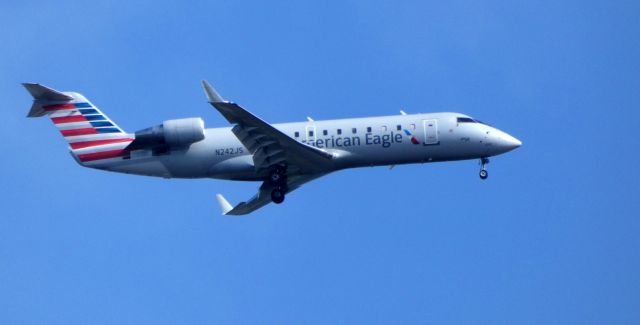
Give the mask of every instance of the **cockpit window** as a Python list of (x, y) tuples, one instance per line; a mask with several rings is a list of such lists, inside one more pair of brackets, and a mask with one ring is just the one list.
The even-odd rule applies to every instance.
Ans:
[(477, 122), (472, 119), (467, 117), (458, 117), (457, 119), (457, 123), (475, 123)]

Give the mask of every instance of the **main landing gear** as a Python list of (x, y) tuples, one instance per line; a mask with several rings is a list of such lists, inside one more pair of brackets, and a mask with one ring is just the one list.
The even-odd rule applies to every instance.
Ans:
[(276, 188), (272, 190), (271, 194), (271, 198), (274, 203), (279, 204), (283, 202), (285, 198), (285, 194), (283, 190), (280, 188)]
[(480, 178), (484, 180), (485, 179), (487, 179), (488, 175), (488, 173), (486, 169), (485, 170), (485, 165), (489, 163), (489, 159), (485, 157), (482, 157), (480, 161), (481, 167), (481, 169), (479, 173)]
[(282, 166), (277, 168), (270, 174), (268, 179), (269, 183), (273, 186), (271, 193), (271, 199), (274, 203), (279, 204), (283, 202), (285, 198), (287, 180), (286, 179), (286, 167)]

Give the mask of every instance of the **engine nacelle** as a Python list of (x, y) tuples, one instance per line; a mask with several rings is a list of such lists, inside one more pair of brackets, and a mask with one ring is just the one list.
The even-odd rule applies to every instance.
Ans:
[(151, 148), (163, 146), (176, 147), (181, 147), (188, 146), (205, 138), (204, 121), (200, 118), (187, 118), (183, 119), (168, 120), (159, 125), (135, 132), (135, 141), (131, 145), (132, 149), (141, 148)]
[(185, 146), (203, 140), (205, 137), (204, 121), (200, 118), (188, 118), (184, 119), (180, 119), (164, 121), (162, 125), (164, 130), (165, 142), (171, 146)]

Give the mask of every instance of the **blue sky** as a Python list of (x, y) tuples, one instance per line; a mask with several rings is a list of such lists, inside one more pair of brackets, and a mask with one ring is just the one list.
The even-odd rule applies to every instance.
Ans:
[[(640, 75), (639, 6), (637, 1), (358, 1), (285, 2), (141, 1), (70, 2), (7, 1), (0, 3), (0, 89), (4, 99), (3, 157), (0, 161), (0, 323), (5, 324), (266, 324), (388, 323), (485, 324), (636, 324), (640, 322), (639, 154), (637, 140)], [(491, 160), (489, 180), (480, 181), (476, 161), (347, 170), (316, 181), (289, 196), (282, 206), (271, 205), (246, 218), (221, 218), (214, 194), (221, 191), (234, 203), (252, 196), (258, 184), (205, 180), (168, 180), (107, 173), (78, 167), (48, 119), (25, 119), (31, 100), (19, 82), (39, 82), (61, 90), (80, 91), (125, 129), (133, 132), (171, 118), (202, 116), (210, 127), (228, 125), (206, 102), (198, 81), (206, 77), (224, 95), (270, 122), (396, 114), (401, 109), (410, 112), (459, 111), (501, 128), (525, 142), (522, 148)]]

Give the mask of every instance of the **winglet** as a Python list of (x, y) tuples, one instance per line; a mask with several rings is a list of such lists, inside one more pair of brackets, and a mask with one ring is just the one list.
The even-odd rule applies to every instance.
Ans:
[(231, 204), (220, 194), (216, 194), (216, 197), (221, 208), (222, 212), (223, 215), (227, 215), (233, 208)]
[(215, 103), (226, 102), (220, 95), (206, 80), (202, 80), (201, 82), (209, 102), (211, 103)]

